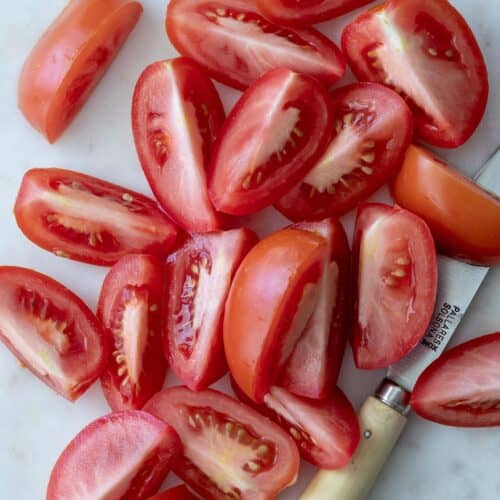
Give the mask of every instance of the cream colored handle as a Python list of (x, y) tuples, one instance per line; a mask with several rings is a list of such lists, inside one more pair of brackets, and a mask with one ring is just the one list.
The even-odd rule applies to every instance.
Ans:
[(300, 498), (302, 500), (364, 500), (373, 485), (399, 437), (406, 423), (407, 418), (374, 397), (369, 397), (359, 412), (361, 436), (360, 444), (349, 465), (342, 469), (330, 471), (324, 470), (319, 471)]

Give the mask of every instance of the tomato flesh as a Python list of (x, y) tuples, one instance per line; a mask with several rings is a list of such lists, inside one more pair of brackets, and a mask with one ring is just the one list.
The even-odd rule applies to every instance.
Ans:
[(162, 492), (154, 496), (149, 498), (148, 500), (195, 500), (199, 497), (195, 497), (188, 489), (185, 485), (181, 485)]

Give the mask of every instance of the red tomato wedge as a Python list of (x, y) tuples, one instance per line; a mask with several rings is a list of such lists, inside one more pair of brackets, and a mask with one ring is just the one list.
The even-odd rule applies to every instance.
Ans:
[(166, 21), (167, 32), (170, 40), (181, 54), (192, 58), (205, 68), (213, 78), (241, 90), (246, 88), (267, 71), (274, 68), (287, 67), (296, 72), (312, 76), (327, 84), (333, 84), (343, 76), (345, 71), (345, 63), (341, 52), (335, 44), (317, 30), (310, 28), (289, 28), (271, 23), (258, 13), (255, 0), (172, 0), (168, 7)]
[(294, 221), (307, 220), (319, 220), (328, 216), (340, 216), (350, 211), (376, 191), (394, 175), (402, 164), (405, 152), (411, 142), (413, 133), (413, 118), (410, 110), (402, 98), (387, 87), (373, 83), (357, 83), (337, 89), (333, 92), (335, 107), (335, 134), (327, 149), (302, 181), (274, 205), (284, 215)]
[(19, 362), (52, 389), (69, 400), (77, 400), (100, 375), (106, 366), (109, 344), (94, 315), (81, 299), (61, 284), (49, 277), (29, 269), (17, 267), (0, 267), (0, 339), (11, 352), (18, 358)]
[(154, 496), (149, 498), (148, 500), (195, 500), (199, 497), (194, 496), (188, 489), (185, 485), (181, 485), (162, 492)]
[(281, 374), (279, 384), (295, 395), (318, 399), (326, 398), (336, 384), (342, 363), (347, 335), (347, 320), (349, 297), (350, 267), (350, 251), (345, 232), (341, 224), (333, 219), (328, 219), (315, 223), (301, 223), (291, 227), (312, 232), (324, 238), (329, 246), (325, 258), (317, 303), (309, 320)]
[(58, 459), (51, 473), (46, 496), (46, 500), (91, 499), (124, 499), (137, 500), (146, 499), (157, 491), (171, 467), (172, 460), (181, 452), (181, 444), (175, 431), (167, 424), (147, 413), (140, 411), (125, 411), (110, 414), (96, 420), (83, 429), (69, 444)]
[(267, 73), (245, 92), (231, 112), (216, 145), (211, 167), (210, 194), (215, 207), (222, 212), (237, 215), (253, 213), (276, 201), (303, 178), (325, 149), (331, 136), (332, 103), (329, 95), (317, 82), (306, 76), (281, 68)]
[(402, 169), (392, 183), (391, 191), (398, 204), (422, 217), (428, 224), (440, 250), (449, 255), (475, 264), (500, 265), (500, 198), (482, 188), (425, 149), (412, 145), (408, 150)]
[(57, 140), (86, 101), (136, 24), (142, 12), (142, 7), (139, 2), (126, 0), (72, 0), (42, 36), (24, 63), (18, 86), (18, 103), (21, 110), (33, 127), (38, 130), (52, 143)]
[(144, 255), (129, 255), (121, 259), (110, 271), (103, 282), (96, 316), (113, 340), (112, 352), (109, 358), (107, 369), (100, 378), (106, 399), (112, 410), (141, 409), (145, 402), (163, 387), (167, 366), (162, 350), (161, 329), (161, 306), (163, 298), (163, 262), (155, 257)]
[(173, 464), (173, 471), (192, 488), (205, 499), (255, 499), (272, 500), (283, 489), (295, 482), (299, 466), (299, 454), (293, 440), (278, 426), (249, 407), (220, 392), (212, 390), (192, 392), (182, 386), (166, 389), (154, 396), (146, 406), (146, 410), (174, 426), (184, 445), (184, 455)]
[(476, 129), (484, 113), (488, 95), (488, 80), (486, 66), (480, 49), (471, 30), (462, 16), (447, 0), (389, 0), (384, 4), (362, 14), (344, 29), (342, 36), (342, 48), (354, 73), (359, 80), (380, 82), (392, 87), (406, 99), (414, 114), (416, 131), (420, 137), (431, 144), (442, 147), (456, 147), (466, 142)]
[(219, 229), (220, 223), (209, 198), (206, 177), (206, 170), (215, 140), (225, 120), (225, 115), (222, 103), (212, 82), (200, 67), (188, 58), (180, 58), (157, 62), (147, 67), (137, 82), (132, 105), (132, 123), (136, 147), (142, 167), (155, 196), (171, 218), (187, 231), (206, 232)]
[(245, 257), (234, 278), (226, 305), (224, 324), (224, 347), (230, 371), (236, 382), (247, 396), (260, 403), (275, 381), (291, 354), (315, 307), (321, 282), (324, 263), (328, 252), (327, 243), (325, 239), (313, 233), (296, 229), (284, 229), (260, 241)]
[(463, 427), (487, 427), (500, 425), (500, 332), (482, 336), (466, 342), (447, 351), (427, 368), (418, 380), (411, 397), (411, 405), (415, 412), (424, 418), (440, 424)]
[(435, 304), (437, 288), (437, 259), (433, 238), (425, 222), (417, 216), (403, 209), (380, 204), (366, 204), (359, 208), (356, 224), (354, 247), (355, 265), (357, 280), (357, 293), (355, 305), (352, 344), (355, 362), (358, 368), (369, 369), (383, 368), (399, 360), (414, 348), (422, 338), (429, 324)]
[(39, 246), (59, 256), (98, 265), (112, 265), (127, 253), (144, 253), (165, 256), (176, 240), (177, 230), (159, 209), (154, 201), (140, 194), (119, 186), (77, 172), (53, 168), (31, 169), (24, 175), (14, 209), (17, 224), (28, 239)]
[(223, 322), (224, 308), (233, 276), (244, 257), (257, 240), (256, 235), (250, 230), (243, 228), (222, 232), (216, 232), (203, 235), (194, 235), (178, 250), (168, 258), (166, 286), (168, 295), (166, 300), (163, 324), (163, 336), (165, 353), (175, 374), (192, 390), (198, 390), (206, 388), (225, 374), (227, 369), (224, 353), (222, 328)]

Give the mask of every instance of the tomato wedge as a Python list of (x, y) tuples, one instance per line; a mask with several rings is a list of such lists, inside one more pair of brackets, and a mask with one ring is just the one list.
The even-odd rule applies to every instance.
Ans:
[(397, 203), (422, 217), (428, 224), (441, 251), (454, 257), (476, 264), (496, 265), (500, 264), (500, 199), (495, 195), (483, 189), (425, 149), (412, 145), (408, 150), (402, 169), (392, 183), (391, 190)]
[(420, 137), (431, 144), (442, 147), (456, 147), (466, 142), (476, 129), (484, 113), (488, 95), (488, 79), (484, 58), (471, 30), (462, 16), (447, 0), (391, 0), (362, 14), (344, 29), (342, 36), (342, 48), (354, 73), (359, 80), (376, 81), (388, 85), (405, 97), (415, 116), (416, 131)]
[(274, 499), (280, 491), (295, 482), (299, 466), (299, 455), (294, 442), (281, 428), (249, 407), (220, 392), (212, 390), (192, 392), (182, 386), (166, 389), (154, 396), (146, 406), (146, 410), (174, 426), (184, 445), (184, 456), (175, 461), (172, 467), (175, 473), (204, 498), (213, 499)]
[(173, 428), (149, 414), (141, 411), (125, 411), (110, 414), (96, 420), (83, 429), (67, 446), (57, 461), (51, 473), (46, 496), (46, 500), (63, 500), (80, 498), (97, 499), (129, 499), (137, 500), (146, 499), (157, 491), (171, 467), (171, 462), (181, 451), (181, 444), (177, 435)]
[(243, 258), (257, 240), (256, 234), (245, 228), (221, 232), (216, 232), (203, 235), (194, 235), (177, 251), (167, 259), (167, 297), (163, 322), (163, 336), (165, 353), (175, 374), (192, 390), (198, 390), (206, 388), (225, 374), (227, 369), (224, 353), (222, 328), (224, 309), (232, 279)]
[(336, 129), (335, 134), (327, 149), (303, 180), (274, 206), (292, 221), (309, 220), (319, 220), (328, 216), (340, 216), (350, 211), (376, 191), (392, 177), (400, 167), (403, 161), (405, 152), (411, 142), (413, 133), (413, 118), (410, 110), (402, 98), (387, 87), (374, 83), (358, 83), (336, 89), (333, 93)]
[(403, 209), (380, 204), (364, 204), (359, 210), (356, 223), (354, 249), (357, 284), (352, 343), (355, 362), (358, 368), (375, 369), (386, 367), (402, 358), (416, 346), (423, 336), (429, 324), (435, 304), (437, 288), (437, 259), (433, 238), (425, 222), (417, 216)]
[(500, 425), (500, 379), (498, 375), (500, 371), (500, 332), (482, 336), (466, 342), (447, 351), (427, 368), (419, 378), (413, 392), (411, 399), (411, 405), (415, 412), (424, 418), (440, 424), (463, 427), (484, 427)]
[(167, 32), (170, 40), (181, 54), (192, 58), (205, 68), (213, 78), (242, 91), (268, 70), (281, 67), (287, 67), (296, 72), (313, 76), (327, 84), (333, 84), (345, 74), (345, 62), (341, 52), (335, 44), (317, 30), (310, 28), (289, 28), (271, 23), (258, 13), (255, 0), (172, 0), (168, 6), (166, 21)]
[(132, 108), (132, 123), (136, 147), (142, 167), (155, 196), (171, 218), (187, 231), (202, 232), (218, 230), (220, 222), (209, 199), (206, 176), (206, 170), (214, 142), (225, 120), (224, 108), (213, 83), (199, 66), (188, 58), (178, 58), (173, 60), (156, 62), (145, 69), (137, 83), (134, 94)]
[(29, 269), (17, 267), (0, 267), (0, 339), (21, 363), (49, 387), (69, 400), (75, 400), (81, 396), (100, 375), (105, 368), (109, 349), (109, 342), (93, 314), (83, 301), (60, 283), (44, 275)]
[(24, 63), (18, 86), (18, 103), (21, 110), (33, 127), (38, 130), (52, 143), (57, 140), (84, 104), (136, 24), (142, 12), (142, 7), (139, 2), (127, 0), (72, 0), (42, 36)]
[(267, 73), (245, 92), (231, 112), (220, 136), (212, 159), (210, 185), (210, 195), (215, 206), (219, 211), (235, 215), (241, 215), (255, 212), (276, 201), (303, 178), (325, 149), (331, 136), (332, 101), (327, 92), (314, 80), (281, 67)]
[(26, 237), (39, 246), (59, 256), (97, 265), (112, 265), (127, 253), (143, 253), (165, 256), (176, 239), (177, 232), (175, 227), (161, 212), (154, 201), (140, 194), (119, 186), (77, 172), (53, 168), (29, 170), (24, 176), (17, 198), (14, 211), (17, 223)]
[(199, 497), (195, 497), (188, 489), (185, 485), (181, 485), (162, 492), (154, 496), (149, 498), (148, 500), (195, 500)]
[(311, 316), (280, 376), (279, 384), (294, 394), (310, 398), (321, 399), (328, 397), (337, 381), (342, 363), (347, 337), (347, 318), (349, 299), (350, 265), (350, 251), (345, 232), (341, 224), (333, 219), (327, 219), (321, 222), (295, 224), (294, 228), (312, 232), (325, 239), (328, 246), (325, 258), (317, 303)]
[(106, 370), (100, 378), (106, 399), (113, 410), (140, 409), (150, 397), (162, 388), (167, 368), (166, 360), (162, 352), (161, 329), (161, 318), (163, 261), (155, 257), (144, 255), (129, 255), (121, 259), (110, 271), (103, 282), (96, 316), (114, 341)]
[(245, 257), (234, 278), (226, 305), (224, 324), (224, 344), (226, 356), (231, 373), (239, 387), (251, 398), (260, 403), (275, 381), (292, 352), (316, 305), (324, 265), (328, 250), (326, 240), (316, 234), (296, 229), (284, 229), (267, 237), (257, 244)]

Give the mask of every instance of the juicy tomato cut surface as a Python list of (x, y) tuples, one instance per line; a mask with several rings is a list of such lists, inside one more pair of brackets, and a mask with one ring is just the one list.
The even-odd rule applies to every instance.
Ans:
[(212, 77), (228, 85), (243, 90), (268, 70), (281, 67), (287, 67), (296, 72), (312, 76), (327, 84), (333, 84), (345, 74), (345, 62), (341, 52), (333, 42), (313, 28), (287, 28), (268, 21), (258, 12), (256, 2), (252, 0), (174, 0), (169, 3), (166, 18), (166, 26), (169, 39), (182, 55), (193, 58), (209, 72)]
[(427, 368), (419, 378), (412, 394), (411, 403), (413, 410), (422, 417), (441, 424), (462, 427), (487, 427), (500, 425), (500, 332), (479, 337), (452, 348), (443, 354)]
[(388, 85), (405, 97), (415, 116), (416, 134), (431, 144), (442, 147), (456, 147), (464, 143), (476, 129), (484, 113), (488, 95), (488, 80), (486, 67), (481, 51), (473, 34), (463, 17), (447, 0), (390, 0), (384, 4), (362, 14), (344, 29), (342, 36), (342, 48), (358, 80), (375, 81)]
[(20, 363), (56, 392), (70, 400), (77, 400), (100, 375), (106, 366), (109, 347), (108, 339), (100, 327), (94, 315), (79, 297), (59, 283), (49, 277), (29, 269), (17, 267), (0, 267), (0, 339), (18, 359)]
[(148, 500), (195, 500), (199, 497), (194, 496), (185, 485), (180, 485), (161, 492), (154, 496), (149, 498)]
[(307, 76), (298, 74), (285, 68), (280, 68), (267, 73), (247, 90), (230, 113), (217, 143), (211, 165), (210, 194), (215, 207), (222, 212), (237, 215), (253, 213), (276, 201), (303, 178), (326, 148), (332, 132), (331, 120), (333, 104), (329, 95), (317, 82)]
[(39, 246), (59, 256), (98, 265), (112, 265), (127, 253), (143, 253), (165, 256), (176, 239), (177, 231), (175, 227), (160, 210), (154, 201), (140, 194), (119, 186), (76, 172), (53, 168), (29, 170), (24, 176), (16, 201), (14, 212), (18, 225), (27, 238)]
[(358, 368), (371, 369), (383, 368), (399, 360), (414, 348), (424, 335), (430, 321), (435, 304), (437, 287), (437, 259), (433, 238), (425, 222), (417, 216), (403, 209), (380, 204), (365, 204), (358, 210), (354, 241), (355, 272), (357, 291), (354, 309), (352, 344), (355, 362)]
[(403, 99), (393, 91), (384, 86), (374, 83), (356, 83), (335, 90), (332, 95), (335, 107), (335, 131), (329, 146), (303, 180), (275, 204), (276, 208), (293, 221), (318, 220), (330, 216), (341, 216), (354, 208), (383, 185), (395, 174), (402, 164), (405, 152), (411, 142), (413, 134), (413, 118), (410, 110)]
[(149, 414), (141, 411), (123, 411), (109, 414), (96, 420), (83, 429), (68, 445), (58, 459), (51, 473), (46, 496), (46, 500), (91, 499), (116, 499), (139, 500), (146, 499), (157, 492), (170, 469), (173, 461), (181, 451), (181, 442), (173, 428)]
[(224, 499), (250, 499), (257, 498), (272, 500), (281, 490), (295, 482), (298, 473), (299, 455), (294, 442), (281, 428), (251, 408), (222, 393), (212, 390), (193, 392), (184, 387), (172, 387), (164, 390), (153, 397), (144, 409), (174, 426), (183, 443), (184, 453), (173, 465), (173, 471), (196, 492), (204, 498), (217, 500)]
[(222, 103), (212, 82), (202, 69), (193, 61), (187, 58), (179, 58), (171, 60), (156, 62), (146, 68), (139, 79), (134, 92), (132, 111), (132, 123), (136, 147), (142, 167), (155, 196), (171, 218), (187, 231), (206, 232), (219, 229), (220, 221), (210, 201), (207, 186), (206, 171), (214, 142), (225, 120), (225, 115)]
[(223, 326), (224, 308), (234, 274), (244, 257), (257, 240), (256, 235), (250, 230), (243, 228), (222, 232), (216, 232), (203, 235), (194, 235), (178, 250), (168, 258), (166, 269), (166, 284), (167, 294), (163, 322), (163, 338), (165, 353), (175, 374), (192, 390), (198, 390), (206, 388), (226, 373), (227, 367), (224, 354), (223, 337)]
[(51, 144), (57, 140), (86, 101), (136, 24), (142, 12), (142, 7), (139, 2), (127, 0), (72, 0), (42, 36), (24, 63), (18, 86), (18, 103), (21, 110), (33, 127), (41, 132)]
[(391, 188), (392, 195), (398, 204), (422, 217), (428, 224), (441, 251), (454, 257), (476, 264), (496, 265), (500, 264), (500, 200), (497, 195), (483, 189), (425, 149), (412, 145), (407, 152), (403, 167), (392, 183)]

